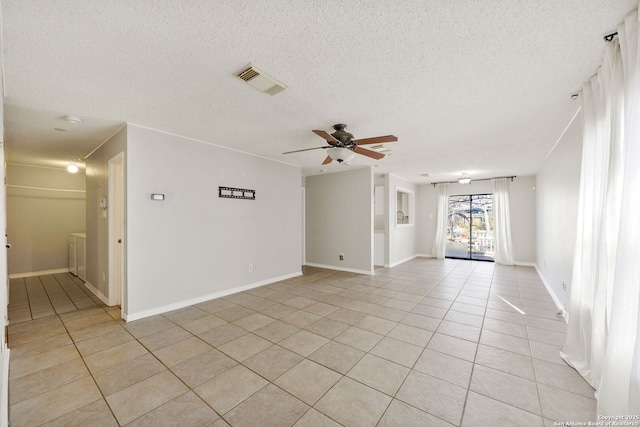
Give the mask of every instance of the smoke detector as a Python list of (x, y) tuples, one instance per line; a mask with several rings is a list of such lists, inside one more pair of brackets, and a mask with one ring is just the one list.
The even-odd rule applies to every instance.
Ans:
[(266, 93), (270, 95), (274, 95), (282, 91), (288, 87), (287, 85), (256, 67), (251, 65), (246, 67), (236, 75), (238, 78), (246, 82), (246, 83), (262, 92)]
[(67, 122), (73, 124), (77, 124), (82, 123), (82, 118), (78, 117), (80, 116), (70, 115), (65, 115), (64, 118)]

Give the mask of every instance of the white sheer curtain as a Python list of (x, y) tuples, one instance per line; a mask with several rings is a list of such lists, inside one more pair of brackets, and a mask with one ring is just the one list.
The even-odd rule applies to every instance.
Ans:
[(596, 390), (599, 415), (640, 414), (639, 321), (638, 311), (640, 296), (640, 224), (637, 218), (640, 207), (640, 70), (638, 64), (638, 16), (636, 11), (618, 28), (619, 38), (606, 45), (603, 63), (596, 76), (583, 86), (582, 96), (583, 120), (583, 153), (571, 295), (569, 325), (566, 342), (561, 351), (562, 357), (578, 371)]
[(441, 183), (436, 184), (437, 198), (436, 232), (432, 248), (432, 256), (434, 256), (438, 259), (444, 259), (446, 248), (446, 239), (448, 219), (448, 209), (449, 187), (449, 183)]
[(606, 345), (598, 403), (598, 412), (604, 414), (640, 414), (640, 340), (637, 335), (640, 330), (640, 224), (637, 217), (640, 210), (640, 38), (638, 13), (637, 11), (618, 27), (620, 51), (623, 69), (623, 83), (624, 105), (622, 125), (620, 129), (624, 159), (621, 205), (619, 212), (619, 236), (616, 255), (614, 288), (612, 294), (612, 307)]
[(508, 189), (508, 178), (496, 178), (491, 180), (493, 199), (494, 230), (495, 236), (495, 253), (494, 258), (496, 263), (506, 265), (513, 265), (511, 232), (510, 219), (510, 205)]

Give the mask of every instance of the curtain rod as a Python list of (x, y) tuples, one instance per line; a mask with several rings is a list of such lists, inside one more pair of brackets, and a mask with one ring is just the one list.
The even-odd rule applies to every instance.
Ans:
[(608, 34), (603, 37), (605, 42), (609, 42), (613, 41), (613, 40), (616, 35), (618, 35), (618, 32), (615, 32)]
[[(513, 179), (517, 177), (518, 176), (504, 176), (502, 177), (487, 178), (481, 179), (472, 179), (471, 183), (472, 182), (479, 181), (485, 181), (493, 179), (507, 178), (511, 180), (513, 183)], [(458, 183), (457, 179), (456, 181), (452, 181), (440, 182), (431, 183), (434, 187), (438, 184), (447, 183)]]

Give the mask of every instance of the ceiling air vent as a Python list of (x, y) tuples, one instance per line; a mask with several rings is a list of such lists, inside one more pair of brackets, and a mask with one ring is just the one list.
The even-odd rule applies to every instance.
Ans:
[(382, 153), (390, 153), (391, 151), (389, 148), (381, 144), (379, 145), (378, 145), (367, 147), (369, 149)]
[(271, 76), (254, 66), (250, 66), (237, 74), (237, 77), (244, 81), (251, 86), (267, 94), (274, 95), (282, 91), (287, 88), (287, 85)]

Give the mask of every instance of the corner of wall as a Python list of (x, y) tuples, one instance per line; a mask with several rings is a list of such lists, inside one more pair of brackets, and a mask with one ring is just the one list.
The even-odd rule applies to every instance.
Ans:
[(558, 309), (558, 312), (561, 312), (564, 319), (568, 324), (568, 319), (569, 315), (568, 311), (565, 305), (563, 304), (551, 285), (549, 283), (545, 277), (544, 274), (537, 264), (534, 264), (534, 266), (538, 275), (541, 279), (547, 291)]

